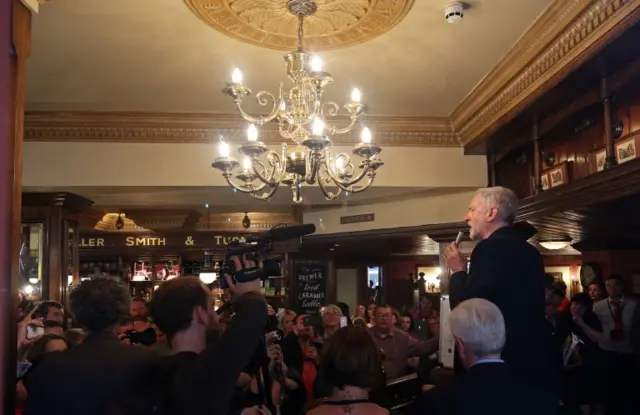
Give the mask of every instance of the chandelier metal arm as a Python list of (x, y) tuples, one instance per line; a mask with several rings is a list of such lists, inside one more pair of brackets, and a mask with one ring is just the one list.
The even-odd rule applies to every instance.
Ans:
[(279, 186), (279, 182), (267, 192), (265, 192), (261, 195), (257, 195), (256, 193), (257, 191), (251, 192), (253, 193), (247, 193), (251, 196), (256, 199), (264, 201), (268, 201), (273, 195), (277, 190)]
[(328, 178), (324, 176), (326, 169), (320, 169), (318, 172), (318, 183), (319, 187), (327, 200), (333, 200), (338, 198), (342, 194), (342, 189), (338, 188), (337, 192), (334, 193), (328, 189), (327, 182), (332, 180), (330, 177)]
[(240, 192), (249, 194), (253, 192), (259, 192), (267, 186), (264, 182), (258, 186), (253, 186), (255, 185), (249, 184), (242, 185), (232, 182), (232, 176), (231, 172), (227, 172), (222, 176), (224, 176), (228, 184), (233, 188)]
[(342, 190), (348, 191), (348, 192), (353, 194), (362, 192), (366, 190), (372, 185), (375, 178), (375, 172), (372, 172), (372, 174), (369, 174), (366, 182), (364, 185), (356, 187), (352, 185), (348, 186), (348, 188)]
[(262, 161), (255, 157), (251, 160), (252, 164), (252, 171), (259, 180), (263, 183), (271, 187), (275, 185), (274, 177), (276, 169), (276, 166), (272, 165), (270, 169), (267, 168)]
[[(334, 157), (332, 156), (328, 148), (325, 152), (325, 157), (327, 169), (327, 172), (333, 182), (345, 191), (350, 191), (349, 187), (361, 181), (369, 171), (369, 160), (363, 160), (364, 166), (361, 166), (362, 170), (354, 179), (351, 174), (345, 176), (344, 171), (348, 171), (351, 173), (354, 169), (350, 160), (350, 156), (345, 153), (341, 153)], [(343, 168), (342, 167), (343, 172), (338, 171), (335, 166), (336, 164), (335, 159), (341, 158), (346, 161)]]
[(319, 168), (322, 163), (321, 154), (314, 151), (307, 151), (305, 159), (305, 169), (307, 173), (304, 180), (307, 184), (315, 184), (316, 180), (318, 176)]
[(333, 101), (330, 101), (323, 103), (320, 108), (320, 114), (324, 116), (336, 116), (338, 113), (340, 108), (339, 104)]
[(253, 116), (247, 113), (242, 107), (242, 97), (234, 98), (234, 103), (238, 111), (243, 118), (251, 123), (256, 124), (261, 126), (272, 121), (281, 114), (281, 106), (283, 101), (282, 96), (283, 83), (280, 83), (279, 93), (279, 97), (278, 99), (271, 93), (267, 91), (261, 91), (256, 94), (256, 100), (260, 106), (267, 106), (270, 100), (272, 104), (272, 108), (269, 114), (265, 116)]
[(325, 129), (329, 132), (334, 135), (338, 135), (347, 133), (353, 130), (353, 129), (359, 118), (359, 117), (355, 116), (351, 116), (351, 118), (350, 122), (347, 126), (340, 128), (334, 125), (330, 124), (325, 124)]
[(288, 122), (286, 123), (282, 121), (278, 123), (278, 131), (281, 136), (286, 139), (293, 140), (294, 140), (294, 137), (291, 131), (290, 132), (292, 124)]

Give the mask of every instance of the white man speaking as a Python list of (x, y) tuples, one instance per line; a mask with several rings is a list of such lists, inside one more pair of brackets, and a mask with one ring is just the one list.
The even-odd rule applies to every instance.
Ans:
[(465, 220), (469, 228), (471, 240), (478, 241), (471, 255), (468, 273), (466, 259), (454, 242), (444, 252), (445, 260), (452, 273), (449, 284), (450, 303), (452, 308), (463, 301), (473, 298), (483, 298), (495, 304), (504, 316), (506, 331), (506, 343), (502, 351), (502, 357), (512, 370), (515, 381), (540, 391), (541, 397), (548, 397), (550, 414), (554, 413), (552, 407), (557, 409), (558, 383), (558, 373), (555, 368), (552, 353), (551, 328), (545, 316), (544, 266), (538, 250), (526, 241), (518, 231), (512, 227), (520, 203), (514, 192), (504, 187), (489, 187), (478, 190), (471, 202)]

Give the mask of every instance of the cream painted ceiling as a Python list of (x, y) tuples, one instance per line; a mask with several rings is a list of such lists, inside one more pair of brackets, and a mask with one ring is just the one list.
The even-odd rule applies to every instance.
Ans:
[[(202, 22), (191, 12), (182, 0), (56, 0), (47, 3), (33, 19), (32, 55), (29, 61), (27, 84), (27, 108), (31, 110), (205, 112), (233, 113), (232, 103), (219, 92), (236, 66), (244, 70), (247, 85), (255, 91), (262, 89), (276, 91), (279, 82), (285, 80), (282, 52), (252, 46), (224, 36)], [(337, 80), (327, 90), (327, 98), (344, 102), (351, 87), (361, 88), (371, 113), (384, 115), (447, 116), (509, 49), (552, 0), (472, 0), (462, 22), (452, 25), (445, 22), (444, 9), (449, 0), (417, 0), (405, 19), (387, 33), (366, 43), (340, 50), (321, 53), (327, 68)]]

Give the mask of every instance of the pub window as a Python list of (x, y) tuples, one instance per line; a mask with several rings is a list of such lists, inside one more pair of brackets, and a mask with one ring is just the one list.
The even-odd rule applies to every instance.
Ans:
[(381, 285), (381, 281), (380, 268), (376, 266), (377, 267), (368, 267), (368, 284), (369, 286), (373, 285), (374, 288)]

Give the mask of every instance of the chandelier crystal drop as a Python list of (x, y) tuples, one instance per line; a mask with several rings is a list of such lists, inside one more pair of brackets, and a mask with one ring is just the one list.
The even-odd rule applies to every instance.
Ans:
[[(372, 142), (372, 132), (366, 127), (361, 128), (361, 142), (354, 146), (352, 153), (362, 158), (356, 167), (347, 153), (334, 154), (331, 150), (333, 143), (330, 137), (351, 132), (367, 112), (367, 106), (361, 102), (362, 92), (354, 87), (348, 102), (343, 106), (349, 116), (349, 123), (341, 127), (331, 123), (330, 119), (338, 115), (341, 107), (335, 102), (322, 100), (324, 88), (333, 81), (331, 74), (325, 72), (321, 58), (303, 50), (304, 19), (317, 12), (317, 4), (312, 0), (287, 0), (287, 9), (298, 18), (298, 49), (284, 56), (288, 76), (294, 85), (287, 91), (281, 81), (278, 96), (264, 90), (256, 94), (256, 100), (262, 106), (273, 106), (268, 115), (252, 116), (243, 109), (243, 100), (252, 93), (244, 84), (242, 72), (237, 68), (233, 71), (231, 82), (223, 89), (223, 93), (232, 99), (238, 112), (249, 124), (247, 131), (247, 141), (237, 149), (243, 157), (242, 163), (231, 157), (229, 144), (222, 137), (219, 144), (219, 156), (211, 166), (219, 170), (232, 188), (260, 200), (269, 200), (282, 183), (292, 190), (294, 203), (302, 203), (301, 188), (304, 183), (312, 185), (317, 182), (327, 201), (335, 199), (343, 192), (354, 193), (362, 192), (371, 186), (376, 175), (376, 170), (385, 164), (378, 158), (382, 148)], [(280, 152), (270, 150), (260, 141), (258, 127), (274, 121), (278, 126), (278, 133), (284, 140)], [(293, 142), (294, 146), (291, 150), (285, 141)], [(329, 190), (338, 187), (336, 192)]]

